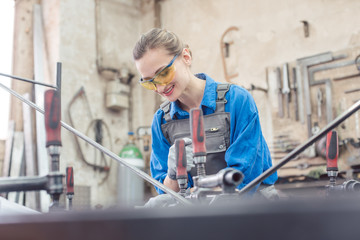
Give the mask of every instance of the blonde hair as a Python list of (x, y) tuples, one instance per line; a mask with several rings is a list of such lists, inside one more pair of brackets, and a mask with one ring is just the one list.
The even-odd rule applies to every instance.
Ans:
[(163, 48), (168, 51), (170, 55), (174, 55), (181, 54), (184, 48), (188, 49), (191, 56), (191, 52), (187, 44), (183, 44), (177, 35), (172, 32), (165, 30), (167, 29), (154, 28), (144, 34), (142, 34), (140, 38), (135, 45), (133, 52), (133, 56), (134, 60), (141, 59), (147, 51), (152, 49)]

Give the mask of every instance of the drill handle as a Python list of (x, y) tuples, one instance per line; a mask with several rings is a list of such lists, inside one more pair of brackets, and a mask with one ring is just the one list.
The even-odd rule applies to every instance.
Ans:
[(184, 178), (187, 179), (187, 163), (185, 145), (185, 141), (182, 139), (177, 139), (175, 142), (176, 163), (177, 164), (176, 177), (178, 179)]
[(190, 114), (190, 127), (192, 139), (194, 157), (202, 156), (206, 156), (205, 135), (204, 126), (203, 113), (201, 109), (193, 108), (195, 109), (191, 109)]
[(326, 142), (326, 153), (327, 167), (327, 171), (338, 171), (338, 164), (337, 164), (339, 148), (338, 150), (338, 135), (336, 131), (333, 130), (327, 133)]
[(53, 146), (61, 146), (61, 107), (60, 92), (52, 89), (45, 91), (45, 117), (46, 139), (46, 147)]

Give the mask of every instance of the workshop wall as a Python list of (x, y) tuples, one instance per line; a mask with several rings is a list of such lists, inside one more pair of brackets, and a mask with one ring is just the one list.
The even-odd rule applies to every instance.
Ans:
[[(229, 48), (229, 57), (226, 61), (229, 74), (239, 73), (238, 77), (231, 79), (233, 83), (249, 88), (251, 84), (264, 88), (268, 88), (266, 80), (266, 67), (281, 64), (303, 57), (323, 52), (341, 50), (350, 46), (359, 44), (360, 28), (360, 20), (357, 13), (360, 8), (360, 2), (355, 0), (337, 0), (331, 1), (315, 0), (306, 0), (302, 1), (288, 0), (265, 1), (257, 0), (226, 0), (222, 1), (212, 0), (173, 0), (161, 2), (161, 22), (163, 27), (175, 32), (188, 43), (193, 53), (193, 72), (205, 72), (218, 81), (225, 81), (220, 48), (221, 35), (231, 26), (236, 26), (239, 30), (230, 32), (224, 40), (229, 42), (233, 41)], [(260, 91), (254, 91), (253, 95), (259, 109), (262, 127), (266, 139), (270, 141), (273, 135), (271, 115), (271, 107), (268, 95)], [(303, 20), (309, 23), (309, 36), (305, 38)]]

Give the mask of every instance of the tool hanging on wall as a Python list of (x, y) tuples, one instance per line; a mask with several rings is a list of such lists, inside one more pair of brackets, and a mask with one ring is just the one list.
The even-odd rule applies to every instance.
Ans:
[[(76, 101), (78, 98), (82, 97), (85, 103), (89, 117), (90, 117), (91, 121), (89, 126), (88, 129), (95, 123), (95, 121), (92, 116), (90, 107), (85, 91), (83, 87), (81, 87), (68, 104), (67, 113), (69, 120), (70, 126), (74, 128), (73, 116), (72, 118), (71, 110), (73, 105)], [(80, 144), (79, 140), (75, 135), (74, 137), (75, 141), (78, 151), (83, 162), (92, 167), (95, 171), (98, 170), (101, 172), (106, 172), (106, 175), (101, 182), (102, 183), (106, 180), (109, 174), (110, 167), (107, 163), (106, 160), (104, 164), (97, 164), (97, 163), (93, 161), (93, 162), (88, 161), (85, 157), (84, 152)], [(107, 133), (108, 131), (109, 142), (111, 143), (110, 133), (108, 128), (106, 127)], [(96, 136), (99, 138), (96, 140), (100, 140), (99, 136)], [(102, 138), (101, 136), (101, 140), (102, 142)]]
[(255, 84), (250, 84), (250, 88), (246, 89), (251, 93), (253, 91), (261, 91), (265, 93), (269, 92), (268, 91), (268, 89), (254, 85)]
[(297, 75), (297, 71), (295, 67), (293, 69), (292, 67), (293, 78), (293, 82), (292, 89), (294, 93), (294, 101), (295, 117), (295, 121), (299, 121), (299, 117), (298, 102), (298, 90)]
[(286, 95), (285, 96), (286, 109), (288, 118), (290, 118), (290, 105), (291, 99), (289, 83), (289, 76), (288, 67), (288, 63), (285, 63), (283, 66), (283, 83), (282, 94)]
[(277, 87), (278, 91), (278, 117), (283, 118), (284, 114), (283, 103), (282, 90), (281, 75), (281, 71), (279, 67), (277, 67), (276, 70)]
[(318, 117), (318, 121), (321, 122), (322, 116), (322, 111), (323, 97), (323, 93), (321, 88), (318, 88), (317, 93), (317, 106), (318, 114), (317, 112)]
[(225, 80), (230, 83), (231, 82), (230, 79), (238, 76), (238, 73), (232, 74), (230, 75), (228, 72), (226, 64), (226, 58), (230, 57), (229, 56), (229, 48), (231, 44), (234, 44), (234, 41), (226, 42), (224, 40), (225, 36), (230, 32), (233, 31), (237, 31), (240, 29), (237, 27), (233, 26), (231, 27), (230, 27), (225, 31), (221, 37), (220, 46), (222, 60), (224, 71), (225, 76)]

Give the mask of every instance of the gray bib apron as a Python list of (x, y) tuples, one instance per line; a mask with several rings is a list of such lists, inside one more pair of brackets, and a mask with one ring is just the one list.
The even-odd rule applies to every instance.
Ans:
[[(205, 169), (208, 175), (217, 173), (219, 171), (227, 167), (227, 163), (225, 161), (225, 153), (230, 144), (230, 113), (225, 112), (225, 106), (226, 102), (225, 96), (230, 87), (230, 84), (218, 84), (217, 91), (216, 109), (214, 113), (208, 115), (204, 115), (204, 124), (206, 147), (207, 152)], [(170, 144), (173, 145), (176, 139), (187, 137), (191, 138), (189, 119), (172, 120), (170, 116), (170, 102), (166, 101), (159, 107), (165, 112), (164, 116), (166, 123), (161, 126), (163, 134)], [(196, 168), (193, 168), (190, 172), (192, 176), (196, 176), (197, 174)]]

